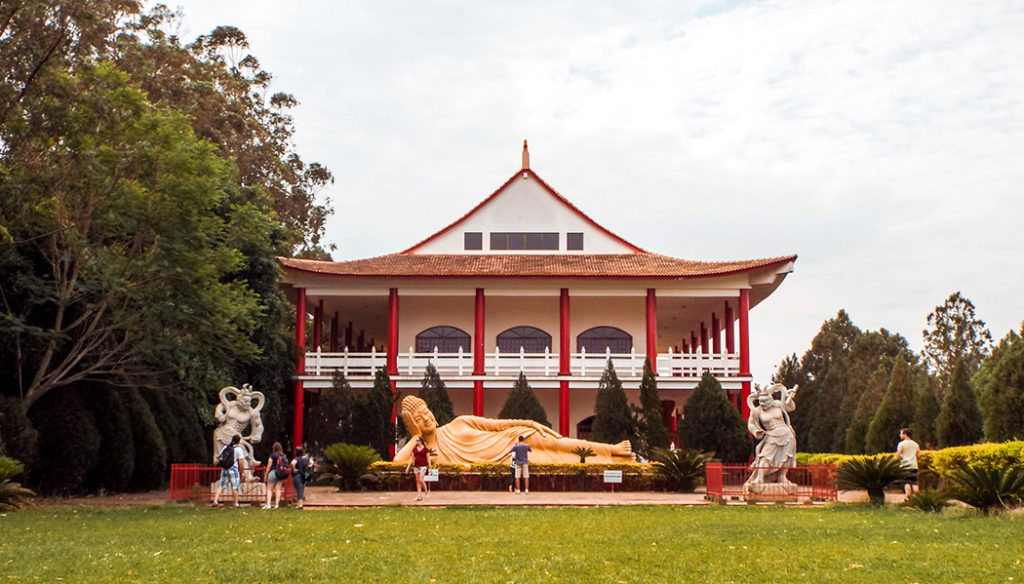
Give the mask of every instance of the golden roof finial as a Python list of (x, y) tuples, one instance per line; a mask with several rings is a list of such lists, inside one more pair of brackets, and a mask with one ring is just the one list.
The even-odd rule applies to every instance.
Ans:
[(527, 141), (528, 140), (524, 139), (522, 157), (522, 169), (526, 170), (530, 168), (529, 155)]

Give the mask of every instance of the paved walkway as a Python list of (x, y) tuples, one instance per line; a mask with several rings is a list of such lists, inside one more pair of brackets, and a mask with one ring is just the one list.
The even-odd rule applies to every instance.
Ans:
[[(307, 488), (307, 506), (311, 509), (356, 508), (392, 506), (418, 506), (431, 507), (454, 506), (596, 506), (651, 505), (700, 506), (712, 504), (705, 500), (703, 492), (682, 494), (661, 492), (536, 492), (517, 494), (500, 491), (433, 491), (430, 496), (417, 502), (415, 491), (339, 493), (335, 487), (317, 486)], [(118, 494), (102, 497), (93, 496), (73, 498), (49, 498), (36, 500), (38, 505), (75, 505), (124, 507), (142, 505), (158, 505), (171, 503), (168, 490), (143, 493)], [(865, 491), (839, 491), (839, 502), (854, 502), (867, 501)], [(889, 493), (886, 500), (891, 503), (903, 502), (903, 494)], [(742, 501), (728, 503), (742, 505)], [(230, 501), (229, 495), (223, 499)]]

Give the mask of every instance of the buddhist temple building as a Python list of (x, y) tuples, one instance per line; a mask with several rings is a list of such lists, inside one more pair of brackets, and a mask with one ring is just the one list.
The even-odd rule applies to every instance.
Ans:
[(521, 167), (488, 197), (446, 227), (402, 251), (376, 257), (335, 262), (282, 258), (284, 290), (296, 307), (298, 362), (295, 378), (295, 442), (301, 444), (303, 403), (331, 385), (333, 373), (341, 371), (355, 389), (371, 387), (377, 369), (384, 368), (402, 395), (417, 394), (428, 362), (434, 364), (446, 385), (457, 413), (495, 417), (522, 371), (559, 432), (565, 436), (586, 438), (599, 382), (609, 358), (630, 399), (636, 404), (645, 358), (651, 359), (667, 422), (673, 428), (687, 397), (707, 370), (717, 378), (737, 407), (746, 410), (746, 397), (751, 389), (748, 312), (771, 295), (795, 266), (796, 255), (731, 261), (694, 261), (643, 250), (593, 220), (531, 170), (525, 141)]

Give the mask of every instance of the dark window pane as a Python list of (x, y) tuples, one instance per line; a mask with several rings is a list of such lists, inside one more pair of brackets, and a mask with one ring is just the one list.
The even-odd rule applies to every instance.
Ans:
[(526, 242), (525, 249), (533, 250), (542, 249), (543, 241), (543, 234), (539, 233), (527, 233), (525, 238)]
[(495, 250), (504, 250), (509, 249), (508, 244), (508, 239), (506, 233), (490, 233), (490, 249)]
[(559, 233), (543, 233), (543, 245), (542, 249), (547, 250), (559, 250)]
[(508, 244), (507, 249), (512, 250), (520, 250), (525, 249), (525, 233), (507, 233), (508, 240)]
[(605, 353), (609, 348), (611, 353), (629, 353), (632, 348), (632, 337), (626, 332), (615, 327), (602, 326), (589, 329), (579, 334), (577, 338), (577, 352), (585, 348), (587, 353)]
[(567, 250), (583, 250), (583, 233), (567, 233)]
[(542, 330), (534, 327), (521, 326), (509, 329), (499, 334), (497, 338), (499, 353), (518, 353), (521, 347), (525, 353), (542, 353), (551, 347), (551, 336)]
[(416, 336), (416, 352), (421, 353), (432, 352), (436, 346), (439, 353), (458, 353), (460, 346), (465, 353), (470, 351), (470, 336), (460, 329), (448, 326), (437, 326), (423, 331)]
[(465, 232), (464, 237), (465, 246), (464, 247), (465, 250), (482, 250), (482, 232)]

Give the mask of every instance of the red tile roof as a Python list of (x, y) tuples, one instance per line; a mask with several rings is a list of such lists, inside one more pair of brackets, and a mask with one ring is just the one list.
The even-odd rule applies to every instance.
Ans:
[(614, 279), (645, 278), (698, 278), (728, 275), (781, 266), (796, 259), (796, 255), (747, 260), (708, 262), (680, 259), (648, 252), (642, 253), (593, 255), (589, 254), (416, 254), (398, 253), (363, 259), (337, 262), (284, 258), (279, 258), (285, 269), (332, 276), (357, 277), (468, 278), (608, 278)]

